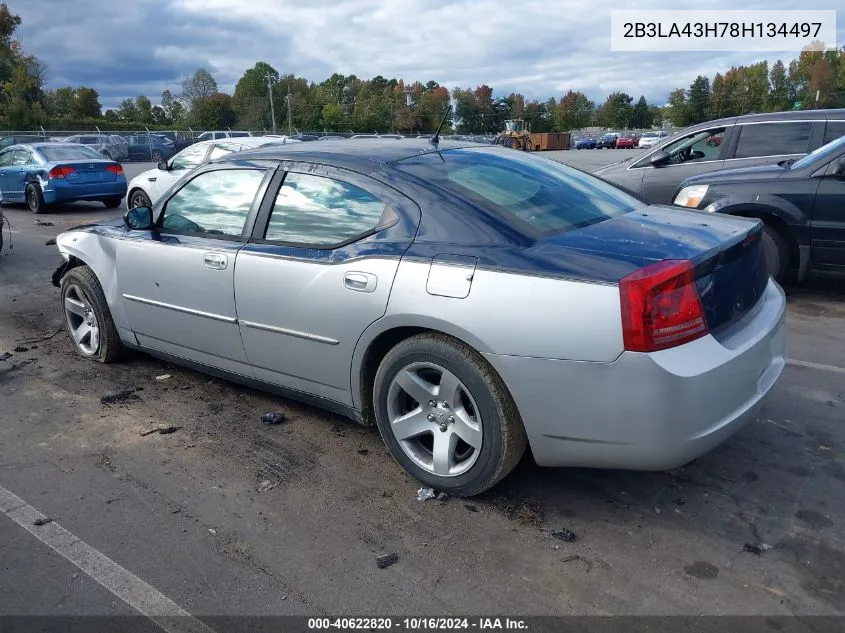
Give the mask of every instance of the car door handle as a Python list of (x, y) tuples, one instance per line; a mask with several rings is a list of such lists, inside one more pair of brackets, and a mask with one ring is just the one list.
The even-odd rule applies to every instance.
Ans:
[(363, 272), (347, 272), (344, 276), (344, 286), (351, 290), (362, 292), (371, 293), (376, 289), (377, 283), (377, 278), (374, 274)]
[(227, 268), (228, 262), (227, 256), (219, 253), (205, 253), (203, 259), (204, 265), (208, 268), (218, 270), (223, 270)]

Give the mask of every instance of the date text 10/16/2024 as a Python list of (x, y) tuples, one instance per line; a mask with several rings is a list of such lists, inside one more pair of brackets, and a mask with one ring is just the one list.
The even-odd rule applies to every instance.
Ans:
[(379, 630), (412, 631), (480, 630), (515, 630), (528, 631), (528, 626), (525, 619), (501, 617), (480, 617), (474, 618), (456, 617), (452, 618), (436, 617), (409, 617), (398, 619), (382, 617), (374, 617), (370, 618), (362, 617), (338, 618), (326, 617), (322, 618), (308, 618), (308, 630), (333, 630), (348, 631), (361, 630), (372, 631)]

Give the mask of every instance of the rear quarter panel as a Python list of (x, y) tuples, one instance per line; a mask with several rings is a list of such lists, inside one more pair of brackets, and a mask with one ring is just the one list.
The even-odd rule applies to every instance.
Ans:
[(367, 348), (382, 333), (397, 327), (420, 327), (442, 332), (460, 339), (482, 354), (609, 362), (619, 357), (623, 350), (621, 315), (618, 286), (614, 284), (598, 284), (554, 278), (476, 269), (473, 275), (469, 294), (464, 299), (429, 294), (427, 284), (432, 262), (403, 259), (398, 269), (385, 315), (365, 330), (357, 346), (353, 360), (352, 391), (356, 406), (361, 406), (360, 368)]

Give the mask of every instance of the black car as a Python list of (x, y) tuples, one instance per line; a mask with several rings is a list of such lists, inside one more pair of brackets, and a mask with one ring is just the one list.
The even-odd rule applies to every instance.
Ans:
[(792, 276), (801, 281), (810, 270), (845, 271), (845, 135), (797, 160), (788, 159), (773, 165), (717, 171), (690, 178), (681, 183), (674, 195), (674, 205), (759, 219), (764, 223), (763, 243), (770, 275), (779, 281)]
[(599, 138), (596, 144), (596, 148), (599, 149), (605, 148), (612, 149), (616, 147), (616, 144), (619, 134), (609, 133)]
[(34, 135), (10, 135), (6, 136), (0, 137), (0, 149), (13, 145), (20, 144), (24, 144), (36, 142), (43, 142), (47, 140), (44, 136)]
[(593, 174), (620, 186), (655, 204), (671, 204), (673, 193), (681, 182), (688, 178), (717, 170), (772, 164), (789, 159), (796, 159), (845, 134), (845, 109), (829, 109), (767, 113), (727, 118), (694, 125), (655, 145), (629, 159), (595, 170)]
[(177, 152), (173, 141), (165, 136), (158, 134), (137, 134), (126, 137), (128, 142), (128, 150), (129, 160), (158, 162), (162, 160), (167, 160)]

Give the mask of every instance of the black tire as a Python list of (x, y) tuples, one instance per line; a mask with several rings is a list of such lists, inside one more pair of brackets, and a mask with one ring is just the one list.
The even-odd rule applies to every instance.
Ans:
[(151, 207), (152, 205), (150, 198), (142, 189), (134, 189), (129, 196), (129, 209), (140, 207)]
[(25, 192), (25, 200), (30, 211), (36, 214), (43, 213), (46, 209), (46, 205), (41, 188), (37, 183), (31, 183), (27, 185)]
[(107, 151), (103, 151), (102, 153), (105, 159), (112, 160), (113, 158), (111, 154)]
[(159, 151), (158, 152), (157, 150), (152, 152), (151, 157), (152, 162), (156, 163), (160, 162), (163, 158), (163, 154)]
[[(375, 377), (373, 389), (373, 403), (377, 424), (383, 440), (394, 459), (413, 477), (424, 484), (454, 496), (467, 497), (479, 494), (492, 487), (516, 467), (524, 453), (527, 445), (527, 438), (517, 407), (502, 380), (483, 358), (474, 350), (460, 341), (443, 334), (431, 333), (414, 336), (401, 342), (389, 351), (381, 363)], [(451, 372), (466, 386), (476, 404), (481, 420), (482, 441), (476, 460), (466, 472), (452, 476), (441, 476), (425, 470), (408, 457), (394, 435), (388, 415), (388, 392), (395, 375), (412, 363), (433, 363)]]
[(532, 143), (531, 139), (526, 138), (525, 140), (524, 149), (525, 151), (530, 152), (534, 150), (533, 141)]
[(109, 209), (118, 208), (122, 202), (122, 198), (118, 197), (108, 198), (103, 200), (103, 204)]
[[(84, 358), (103, 363), (115, 362), (126, 352), (121, 342), (101, 286), (96, 276), (89, 266), (84, 265), (72, 268), (61, 278), (61, 309), (65, 322), (68, 335), (76, 353)], [(99, 343), (95, 353), (84, 353), (73, 336), (66, 304), (68, 296), (72, 289), (79, 289), (83, 300), (91, 310), (98, 326), (99, 334)]]
[(775, 229), (768, 224), (764, 226), (762, 240), (767, 270), (770, 276), (779, 282), (784, 281), (790, 266), (790, 251), (789, 246), (783, 236)]

